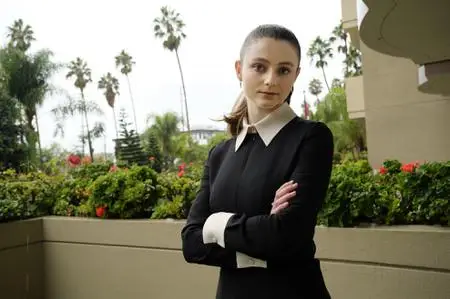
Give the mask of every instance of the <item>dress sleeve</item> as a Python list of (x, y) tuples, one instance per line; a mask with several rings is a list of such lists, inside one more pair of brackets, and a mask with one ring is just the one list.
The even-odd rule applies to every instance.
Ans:
[[(231, 250), (238, 251), (253, 257), (266, 260), (283, 260), (295, 254), (299, 259), (303, 255), (308, 257), (311, 253), (311, 245), (313, 241), (315, 227), (317, 220), (317, 216), (326, 195), (332, 170), (333, 148), (333, 135), (325, 124), (318, 122), (311, 126), (298, 152), (295, 163), (296, 167), (291, 176), (292, 180), (298, 183), (296, 196), (289, 201), (289, 206), (276, 215), (260, 215), (251, 217), (240, 214), (234, 214), (230, 216), (227, 222), (223, 227), (223, 247)], [(204, 235), (214, 234), (217, 230), (203, 231)], [(218, 217), (213, 214), (211, 218)]]
[(202, 229), (207, 218), (211, 215), (209, 202), (210, 194), (210, 181), (209, 176), (214, 147), (209, 152), (207, 160), (204, 167), (203, 175), (201, 181), (200, 188), (192, 205), (189, 212), (186, 225), (183, 228), (181, 233), (182, 241), (182, 249), (184, 258), (187, 262), (192, 263), (229, 268), (236, 268), (236, 252), (231, 249), (225, 249), (214, 243), (205, 244), (203, 241)]

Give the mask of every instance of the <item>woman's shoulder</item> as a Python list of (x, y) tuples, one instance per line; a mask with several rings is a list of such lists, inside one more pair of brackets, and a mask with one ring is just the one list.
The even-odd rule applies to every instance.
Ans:
[(305, 135), (317, 134), (324, 135), (332, 136), (332, 132), (331, 131), (327, 124), (321, 121), (311, 120), (304, 119), (300, 117), (296, 117), (293, 121), (292, 132), (296, 134)]
[(210, 160), (214, 161), (224, 156), (234, 144), (235, 142), (235, 138), (233, 137), (222, 141), (210, 148), (209, 153)]

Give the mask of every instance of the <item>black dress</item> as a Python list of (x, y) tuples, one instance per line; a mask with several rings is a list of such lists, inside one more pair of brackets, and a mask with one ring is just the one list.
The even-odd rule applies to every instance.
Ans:
[[(211, 149), (205, 167), (200, 189), (191, 209), (185, 226), (182, 231), (183, 254), (187, 262), (221, 267), (216, 299), (329, 299), (330, 297), (324, 282), (319, 261), (315, 257), (316, 248), (313, 240), (317, 214), (322, 205), (328, 186), (332, 167), (333, 147), (333, 138), (330, 130), (323, 123), (305, 120), (295, 116), (282, 122), (278, 116), (278, 123), (272, 119), (268, 131), (272, 136), (261, 134), (265, 126), (261, 126), (259, 133), (246, 133), (222, 143)], [(228, 216), (223, 228), (223, 244), (211, 243), (204, 244), (203, 228), (208, 217), (225, 211)], [(269, 215), (276, 190), (283, 184), (291, 179), (299, 184), (295, 198), (291, 199), (289, 206), (276, 215)], [(238, 266), (239, 255), (241, 260), (247, 256), (247, 264)], [(285, 106), (283, 115), (289, 114)]]

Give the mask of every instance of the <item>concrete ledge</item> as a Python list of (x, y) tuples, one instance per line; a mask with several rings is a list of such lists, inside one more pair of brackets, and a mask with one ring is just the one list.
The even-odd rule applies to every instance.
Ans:
[[(75, 299), (94, 298), (98, 299), (141, 298), (214, 298), (218, 274), (218, 268), (186, 264), (181, 253), (180, 231), (185, 221), (160, 220), (156, 221), (138, 220), (105, 220), (82, 218), (48, 217), (0, 225), (0, 262), (3, 266), (0, 271), (0, 287), (5, 298), (22, 298)], [(361, 228), (336, 228), (316, 227), (317, 256), (321, 259), (326, 281), (334, 299), (353, 299), (406, 298), (410, 299), (443, 298), (450, 292), (450, 228), (423, 226), (401, 226), (395, 227)], [(33, 240), (33, 244), (26, 246), (26, 240)]]
[(104, 220), (91, 218), (59, 217), (49, 217), (44, 219), (43, 224), (43, 228), (45, 232), (45, 242), (52, 242), (75, 243), (109, 245), (113, 246), (134, 247), (154, 248), (163, 249), (180, 249), (180, 232), (184, 221), (156, 220)]
[[(323, 260), (389, 265), (404, 267), (450, 270), (450, 229), (438, 227), (422, 226), (407, 226), (375, 228), (338, 228), (316, 227), (317, 256)], [(47, 217), (42, 220), (45, 234), (45, 242), (52, 242), (110, 246), (177, 250), (181, 250), (180, 233), (185, 221), (161, 220), (104, 220), (84, 218)], [(403, 250), (407, 249), (408, 255)]]
[(39, 218), (37, 219), (33, 219), (22, 221), (17, 221), (9, 223), (4, 223), (0, 224), (0, 251), (5, 249), (19, 247), (41, 242), (43, 239), (43, 227), (42, 225), (43, 219)]

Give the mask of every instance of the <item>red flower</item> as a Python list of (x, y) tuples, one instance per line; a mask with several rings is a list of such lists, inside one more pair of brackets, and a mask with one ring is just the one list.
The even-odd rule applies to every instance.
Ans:
[(118, 170), (118, 167), (116, 165), (112, 165), (109, 170), (109, 172), (114, 172)]
[(177, 175), (179, 176), (177, 177), (182, 177), (184, 174), (184, 170), (180, 170)]
[(185, 170), (186, 164), (187, 163), (183, 163), (179, 165), (178, 168), (180, 172)]
[(409, 164), (404, 164), (401, 168), (401, 169), (403, 172), (407, 172), (411, 173), (414, 172), (414, 171), (417, 166), (417, 164), (413, 163), (407, 163)]
[(106, 213), (106, 206), (98, 206), (100, 207), (96, 207), (96, 216), (100, 218), (104, 217), (104, 216)]
[(70, 165), (73, 166), (79, 165), (81, 162), (81, 160), (79, 156), (72, 154), (70, 155), (69, 156), (67, 160)]
[(380, 167), (379, 172), (381, 174), (387, 174), (388, 173), (388, 169), (384, 167)]

